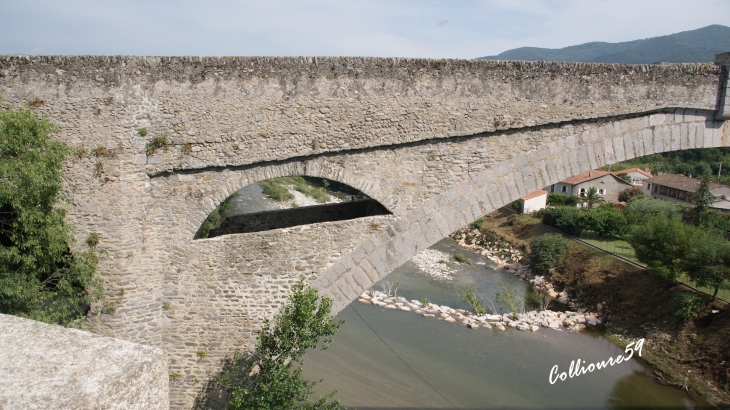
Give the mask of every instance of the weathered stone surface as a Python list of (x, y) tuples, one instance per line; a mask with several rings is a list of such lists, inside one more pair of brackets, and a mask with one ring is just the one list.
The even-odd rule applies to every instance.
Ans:
[(164, 351), (158, 348), (97, 335), (89, 332), (65, 328), (7, 315), (0, 315), (0, 408), (9, 409), (31, 408), (36, 409), (168, 409), (168, 360)]

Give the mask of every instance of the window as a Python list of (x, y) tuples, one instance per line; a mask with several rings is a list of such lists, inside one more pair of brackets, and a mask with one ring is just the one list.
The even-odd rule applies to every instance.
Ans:
[(598, 193), (601, 195), (605, 194), (605, 189), (600, 189), (599, 188)]
[(675, 196), (675, 189), (670, 188), (668, 192), (668, 196), (673, 197)]
[(660, 186), (659, 191), (660, 194), (663, 195), (667, 195), (668, 188), (665, 186)]
[(649, 183), (647, 188), (650, 192), (651, 190), (651, 183)]
[(562, 191), (563, 193), (567, 192), (567, 188), (566, 186), (562, 186)]
[(677, 198), (681, 200), (685, 200), (687, 192), (679, 190)]
[(551, 185), (551, 193), (555, 192), (555, 185)]
[(586, 189), (584, 188), (580, 188), (579, 195), (580, 197), (584, 197), (586, 192)]

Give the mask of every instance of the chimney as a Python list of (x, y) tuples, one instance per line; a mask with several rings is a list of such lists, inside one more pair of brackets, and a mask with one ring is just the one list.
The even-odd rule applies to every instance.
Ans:
[(589, 175), (587, 176), (592, 177), (592, 171), (589, 171)]

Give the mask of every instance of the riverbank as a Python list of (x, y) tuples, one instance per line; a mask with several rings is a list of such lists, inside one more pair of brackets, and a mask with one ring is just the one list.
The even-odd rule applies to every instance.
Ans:
[[(645, 354), (641, 359), (656, 368), (656, 377), (659, 382), (679, 386), (690, 394), (695, 394), (720, 408), (730, 408), (730, 310), (726, 304), (719, 301), (712, 302), (705, 296), (702, 311), (696, 318), (684, 321), (674, 315), (674, 295), (687, 289), (677, 284), (666, 283), (650, 273), (622, 262), (603, 253), (572, 243), (548, 279), (554, 288), (568, 295), (574, 306), (595, 307), (601, 312), (606, 328), (606, 336), (620, 347), (639, 338), (645, 338)], [(512, 213), (507, 210), (499, 210), (482, 218), (477, 235), (471, 230), (471, 238), (464, 236), (464, 246), (472, 250), (482, 241), (492, 242), (501, 241), (527, 255), (530, 240), (548, 231), (537, 219), (527, 216), (511, 217)]]

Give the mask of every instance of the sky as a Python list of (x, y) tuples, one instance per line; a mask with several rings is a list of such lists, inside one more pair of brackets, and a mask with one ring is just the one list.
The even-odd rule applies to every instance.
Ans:
[(730, 26), (730, 0), (548, 0), (260, 0), (254, 1), (232, 0), (0, 0), (0, 54), (255, 56), (355, 56), (445, 58), (472, 58), (491, 55), (522, 46), (557, 48), (593, 41), (619, 42), (670, 34), (717, 24)]

